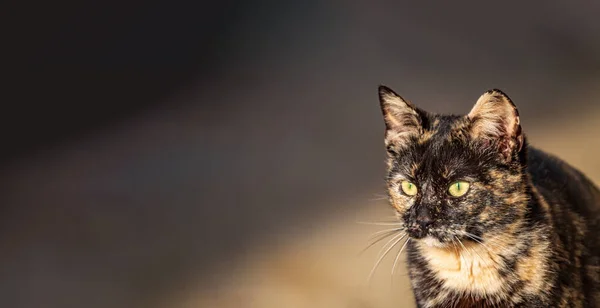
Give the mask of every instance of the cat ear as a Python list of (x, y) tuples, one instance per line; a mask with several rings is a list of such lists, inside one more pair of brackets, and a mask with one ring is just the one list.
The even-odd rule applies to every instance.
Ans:
[(408, 138), (412, 135), (419, 134), (421, 130), (421, 119), (415, 106), (405, 100), (388, 87), (381, 85), (379, 88), (379, 98), (386, 128), (386, 144), (400, 144), (407, 141)]
[(523, 146), (523, 138), (518, 110), (509, 97), (500, 90), (494, 89), (486, 92), (480, 97), (473, 108), (467, 116), (471, 121), (471, 137), (482, 139), (498, 146), (500, 151), (506, 159), (510, 159), (515, 150), (518, 154)]

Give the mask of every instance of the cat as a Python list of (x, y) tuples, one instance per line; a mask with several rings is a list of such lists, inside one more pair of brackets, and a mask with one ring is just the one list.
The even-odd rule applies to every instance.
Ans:
[(522, 129), (517, 108), (506, 94), (496, 88), (481, 95), (468, 115), (442, 115), (430, 113), (418, 108), (385, 86), (379, 86), (379, 98), (385, 124), (385, 143), (387, 151), (387, 186), (389, 201), (396, 213), (399, 227), (392, 238), (395, 246), (405, 237), (408, 272), (417, 307), (600, 307), (600, 191), (585, 175), (559, 159), (529, 145)]

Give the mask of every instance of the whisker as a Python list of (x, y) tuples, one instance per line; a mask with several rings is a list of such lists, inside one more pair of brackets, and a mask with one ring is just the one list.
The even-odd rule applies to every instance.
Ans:
[(484, 239), (472, 233), (465, 231), (464, 232), (464, 233), (476, 238), (481, 239), (479, 240), (483, 240)]
[(373, 239), (379, 235), (383, 233), (385, 233), (393, 231), (400, 231), (404, 229), (402, 228), (389, 228), (391, 229), (386, 229), (378, 231), (373, 233), (369, 236), (369, 240)]
[(460, 253), (458, 248), (456, 244), (457, 244), (456, 240), (454, 239), (457, 239), (455, 235), (452, 235), (451, 239), (452, 241), (453, 247), (461, 260), (462, 260), (462, 255)]
[(367, 199), (370, 201), (375, 201), (386, 200), (389, 198), (386, 196), (380, 196), (382, 197), (378, 197)]
[[(490, 258), (488, 259), (497, 264), (498, 263), (493, 256), (495, 254), (487, 245), (471, 236), (473, 235), (465, 231), (465, 235), (472, 239), (476, 242), (480, 244), (485, 248), (487, 253), (490, 257)], [(501, 246), (495, 246), (498, 247), (501, 249), (505, 249), (505, 247)]]
[[(476, 249), (472, 249), (472, 251), (474, 251), (479, 257), (482, 262), (486, 261), (485, 260), (479, 253)], [(489, 251), (488, 249), (488, 253), (489, 255)]]
[(387, 233), (381, 234), (374, 237), (380, 237), (369, 244), (363, 249), (358, 253), (359, 256), (374, 245), (378, 243), (384, 239), (398, 232), (394, 230), (395, 231), (388, 231)]
[[(489, 259), (493, 262), (497, 264), (498, 264), (498, 262), (494, 257), (495, 253), (487, 246), (481, 242), (473, 238), (471, 238), (480, 244), (485, 248), (487, 253), (490, 257)], [(506, 249), (505, 247), (501, 246), (495, 246), (501, 249)], [(467, 236), (469, 236), (468, 234)]]
[[(468, 252), (472, 259), (473, 258), (474, 260), (474, 256), (471, 249), (470, 251), (462, 242), (456, 235), (448, 231), (444, 231), (447, 233), (451, 234), (453, 238), (454, 238), (455, 238), (463, 249), (464, 250)], [(479, 257), (483, 263), (484, 260), (481, 255), (476, 251), (478, 250), (473, 250)], [(462, 256), (459, 251), (459, 258), (463, 259), (462, 258)], [(453, 240), (454, 243), (454, 239)]]
[[(455, 233), (451, 232), (447, 230), (436, 229), (435, 231), (439, 232), (443, 232), (448, 234), (452, 237), (449, 238), (452, 240), (454, 249), (458, 254), (460, 259), (462, 260), (462, 253), (461, 255), (458, 248), (456, 245), (457, 242), (461, 245), (464, 250), (468, 251), (467, 249), (460, 240)], [(469, 252), (473, 258), (473, 255)]]
[(400, 222), (372, 222), (358, 221), (355, 223), (369, 225), (388, 226), (400, 226), (403, 224)]
[(471, 258), (474, 258), (473, 254), (466, 248), (460, 239), (461, 238), (456, 237), (458, 238), (456, 238), (458, 242), (462, 247), (464, 250), (468, 252), (471, 256)]
[[(505, 245), (509, 245), (513, 244), (502, 239), (495, 237), (490, 240), (486, 240), (489, 242), (495, 242), (500, 243)], [(464, 232), (482, 241), (486, 241), (481, 237), (469, 232), (465, 231)], [(469, 226), (466, 227), (469, 228)]]
[(391, 273), (391, 277), (392, 283), (393, 285), (393, 280), (396, 267), (398, 260), (406, 246), (411, 239), (410, 237), (409, 237), (402, 246), (399, 251), (394, 261)]
[[(468, 232), (465, 232), (466, 237), (467, 236), (476, 242), (480, 244), (485, 247), (488, 251), (488, 253), (492, 253), (491, 249), (486, 245), (484, 243), (473, 237), (474, 235)], [(506, 247), (496, 245), (496, 247), (498, 247), (502, 249)]]
[(469, 238), (482, 245), (483, 245), (485, 244), (473, 236), (476, 236), (468, 232), (464, 232), (465, 235), (469, 237)]
[(484, 244), (480, 241), (484, 241), (484, 239), (472, 233), (465, 231), (464, 230), (465, 235), (466, 235), (477, 242), (481, 244)]
[[(377, 258), (379, 258), (382, 254), (393, 242), (397, 237), (398, 236), (394, 236), (387, 242), (382, 246), (377, 255)], [(406, 236), (406, 233), (400, 233), (397, 235), (401, 235)]]
[(378, 260), (372, 269), (369, 275), (368, 279), (368, 283), (369, 285), (371, 281), (374, 273), (376, 269), (377, 269), (381, 262), (384, 258), (395, 245), (400, 242), (403, 238), (407, 236), (406, 234), (405, 234), (401, 236), (399, 235), (396, 237), (400, 236), (383, 254)]
[(512, 244), (504, 240), (497, 238), (492, 238), (488, 240), (487, 241), (480, 237), (468, 232), (465, 232), (467, 236), (472, 237), (473, 240), (478, 239), (482, 242), (477, 241), (481, 244), (484, 245), (483, 241), (485, 241), (491, 245), (492, 245), (501, 249), (506, 249), (507, 245), (511, 245)]
[(375, 193), (374, 195), (373, 193), (373, 197), (380, 199), (387, 199), (389, 196), (385, 194), (379, 194)]

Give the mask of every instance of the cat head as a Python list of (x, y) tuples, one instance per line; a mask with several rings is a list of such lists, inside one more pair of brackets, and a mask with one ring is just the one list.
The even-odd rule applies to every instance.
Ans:
[(465, 116), (432, 114), (418, 108), (385, 86), (379, 86), (379, 98), (386, 128), (385, 137), (388, 172), (386, 179), (390, 201), (411, 238), (423, 240), (431, 245), (445, 246), (457, 239), (473, 240), (494, 232), (499, 232), (525, 217), (527, 202), (525, 167), (526, 147), (517, 109), (508, 96), (499, 90), (490, 90), (481, 95), (469, 113)]

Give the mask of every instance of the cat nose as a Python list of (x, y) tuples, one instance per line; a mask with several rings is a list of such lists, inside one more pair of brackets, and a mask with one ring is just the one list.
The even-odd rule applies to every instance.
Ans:
[(425, 230), (429, 228), (433, 223), (434, 222), (431, 211), (426, 207), (421, 207), (418, 211), (417, 213), (416, 222), (420, 227), (421, 229)]
[(426, 216), (425, 216), (417, 218), (417, 223), (420, 227), (422, 229), (427, 229), (433, 224), (433, 220), (430, 215)]
[(412, 223), (410, 223), (407, 230), (411, 237), (417, 238), (421, 238), (425, 237), (428, 233), (431, 226), (434, 222), (434, 218), (431, 211), (427, 207), (423, 206), (416, 209), (416, 212), (414, 212)]

